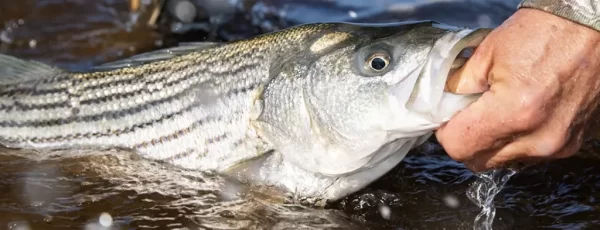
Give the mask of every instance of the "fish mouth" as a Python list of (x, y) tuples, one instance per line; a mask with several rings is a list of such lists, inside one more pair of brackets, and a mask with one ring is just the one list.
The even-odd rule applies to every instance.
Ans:
[(478, 29), (462, 29), (450, 31), (437, 40), (433, 46), (425, 63), (422, 67), (420, 71), (412, 92), (406, 103), (406, 107), (409, 111), (417, 113), (436, 125), (447, 121), (457, 112), (465, 108), (480, 97), (481, 93), (471, 94), (457, 94), (445, 91), (447, 84), (448, 77), (465, 64), (472, 54), (474, 49), (478, 47), (492, 30), (487, 28), (482, 28)]

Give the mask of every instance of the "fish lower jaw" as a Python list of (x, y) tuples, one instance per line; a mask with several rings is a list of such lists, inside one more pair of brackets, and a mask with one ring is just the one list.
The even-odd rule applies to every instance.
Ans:
[(463, 109), (476, 99), (478, 95), (464, 95), (456, 94), (447, 91), (449, 78), (453, 72), (457, 70), (465, 64), (473, 49), (480, 45), (490, 31), (489, 29), (478, 29), (474, 30), (466, 29), (449, 33), (440, 38), (435, 44), (430, 52), (427, 60), (422, 67), (419, 74), (411, 96), (404, 106), (410, 111), (420, 114), (435, 123), (443, 123), (449, 119), (454, 114)]

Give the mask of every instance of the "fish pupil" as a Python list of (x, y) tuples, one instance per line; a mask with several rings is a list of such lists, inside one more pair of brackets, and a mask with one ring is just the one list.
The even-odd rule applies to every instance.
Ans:
[(381, 69), (385, 68), (386, 64), (385, 60), (381, 59), (383, 58), (375, 57), (377, 58), (373, 58), (371, 62), (371, 67), (376, 70), (383, 70)]

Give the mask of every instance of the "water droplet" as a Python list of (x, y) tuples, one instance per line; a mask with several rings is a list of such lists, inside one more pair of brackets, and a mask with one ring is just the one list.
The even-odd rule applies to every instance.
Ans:
[(482, 27), (491, 27), (492, 23), (492, 19), (487, 15), (480, 15), (477, 20), (479, 26)]
[(99, 218), (99, 224), (102, 226), (107, 228), (111, 226), (113, 221), (111, 215), (105, 212), (101, 214)]
[(7, 30), (0, 31), (0, 40), (1, 42), (10, 43), (13, 41), (9, 34), (10, 30), (9, 29), (5, 29)]
[(23, 221), (16, 221), (12, 222), (9, 222), (8, 225), (8, 229), (13, 230), (27, 230), (31, 229), (31, 228), (27, 222)]
[(53, 217), (49, 215), (46, 215), (46, 217), (45, 215), (43, 219), (45, 221), (43, 222), (50, 223), (53, 221)]
[(39, 207), (45, 204), (44, 203), (43, 201), (32, 201), (30, 205), (33, 207)]
[(460, 206), (460, 202), (456, 196), (451, 194), (444, 196), (444, 202), (446, 205), (447, 206), (451, 208), (458, 208)]
[(350, 10), (348, 13), (350, 17), (355, 18), (357, 18), (358, 15), (357, 14), (355, 11)]
[(37, 41), (33, 39), (29, 41), (29, 44), (30, 48), (35, 48), (37, 44)]
[(382, 217), (383, 218), (387, 220), (389, 220), (391, 216), (391, 208), (390, 210), (389, 206), (385, 205), (380, 205), (379, 207), (379, 211)]

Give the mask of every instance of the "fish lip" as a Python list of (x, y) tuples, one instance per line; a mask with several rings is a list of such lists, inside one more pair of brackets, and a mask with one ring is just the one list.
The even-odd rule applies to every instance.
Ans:
[[(480, 45), (487, 36), (492, 30), (487, 28), (478, 28), (476, 29), (464, 29), (450, 30), (434, 43), (425, 63), (421, 66), (412, 92), (405, 105), (406, 110), (417, 113), (432, 122), (438, 124), (448, 120), (448, 114), (453, 114), (462, 109), (472, 102), (477, 99), (479, 94), (467, 95), (460, 95), (449, 92), (445, 92), (448, 77), (451, 72), (452, 65), (462, 51), (467, 48), (475, 48)], [(448, 103), (458, 103), (455, 105), (447, 105), (444, 101), (451, 101)]]

